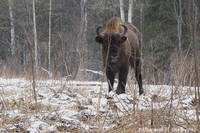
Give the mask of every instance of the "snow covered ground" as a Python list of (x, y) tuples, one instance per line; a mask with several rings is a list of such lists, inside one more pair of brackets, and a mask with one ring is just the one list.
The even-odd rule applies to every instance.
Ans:
[(90, 82), (55, 80), (36, 81), (37, 99), (37, 106), (36, 106), (30, 81), (23, 79), (6, 79), (0, 78), (0, 132), (12, 132), (16, 131), (21, 132), (29, 132), (33, 133), (46, 132), (94, 132), (98, 131), (103, 132), (118, 132), (123, 131), (128, 132), (132, 131), (137, 132), (163, 132), (167, 131), (182, 132), (196, 131), (195, 126), (196, 115), (192, 101), (194, 98), (194, 88), (188, 87), (179, 87), (163, 85), (144, 85), (145, 94), (141, 96), (138, 95), (138, 89), (136, 85), (129, 83), (126, 88), (126, 94), (117, 95), (113, 92), (107, 94), (107, 83), (97, 82)]

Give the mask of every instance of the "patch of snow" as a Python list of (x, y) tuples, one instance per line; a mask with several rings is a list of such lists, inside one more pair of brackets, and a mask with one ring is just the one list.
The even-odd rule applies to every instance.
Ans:
[[(97, 114), (101, 115), (100, 118), (105, 130), (119, 126), (119, 121), (113, 121), (117, 117), (124, 117), (135, 109), (140, 110), (145, 110), (158, 109), (171, 108), (173, 113), (178, 113), (184, 117), (191, 120), (196, 120), (194, 107), (190, 104), (194, 97), (194, 88), (190, 87), (159, 85), (144, 85), (145, 95), (139, 96), (137, 87), (127, 85), (126, 94), (116, 95), (114, 91), (108, 92), (108, 86), (106, 82), (88, 81), (76, 81), (54, 80), (40, 80), (36, 81), (36, 87), (38, 102), (41, 106), (39, 113), (34, 113), (34, 110), (28, 110), (28, 102), (34, 106), (33, 93), (30, 81), (23, 79), (8, 79), (0, 78), (0, 92), (2, 95), (1, 100), (10, 103), (14, 100), (19, 105), (22, 98), (23, 100), (19, 108), (15, 107), (11, 110), (7, 110), (3, 105), (1, 101), (0, 106), (0, 115), (2, 115), (4, 109), (8, 119), (13, 119), (17, 117), (28, 117), (26, 121), (21, 123), (23, 128), (25, 128), (32, 133), (39, 132), (48, 132), (62, 130), (69, 132), (82, 128), (86, 131), (99, 128), (96, 122)], [(14, 125), (10, 127), (9, 125), (5, 128), (8, 129), (17, 128), (18, 126)], [(100, 108), (98, 113), (97, 111), (97, 107), (100, 99)], [(101, 98), (99, 99), (100, 88), (102, 92)], [(136, 94), (132, 94), (134, 89), (136, 89)], [(171, 100), (172, 92), (175, 92), (172, 98)], [(27, 112), (23, 110), (27, 107)], [(180, 119), (179, 119), (179, 121), (185, 121)], [(116, 83), (114, 87), (116, 89)]]

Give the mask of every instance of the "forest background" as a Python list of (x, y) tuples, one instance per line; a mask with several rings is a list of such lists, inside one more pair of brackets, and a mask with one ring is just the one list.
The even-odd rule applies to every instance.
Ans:
[[(109, 19), (116, 16), (120, 17), (120, 0), (29, 0), (0, 0), (0, 75), (10, 77), (28, 76), (31, 72), (31, 64), (34, 64), (34, 68), (37, 77), (45, 78), (50, 77), (56, 78), (67, 77), (80, 80), (100, 80), (102, 76), (96, 73), (103, 71), (101, 55), (101, 46), (95, 42), (96, 30), (96, 26), (104, 26)], [(194, 72), (195, 74), (192, 42), (193, 24), (196, 26), (195, 31), (195, 38), (199, 55), (200, 43), (200, 0), (194, 0), (194, 7), (190, 0), (133, 0), (132, 7), (133, 7), (132, 14), (133, 12), (132, 23), (141, 31), (142, 39), (142, 65), (143, 79), (145, 83), (166, 84), (173, 84), (190, 85), (194, 85)], [(128, 0), (124, 0), (125, 21), (127, 21), (129, 2)]]

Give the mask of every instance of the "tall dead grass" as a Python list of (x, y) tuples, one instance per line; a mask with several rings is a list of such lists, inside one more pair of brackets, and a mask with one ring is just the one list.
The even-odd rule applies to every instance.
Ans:
[[(135, 80), (129, 78), (128, 83), (129, 88), (134, 88), (128, 93), (132, 94), (133, 99), (132, 103), (134, 107), (133, 110), (129, 110), (124, 112), (124, 116), (115, 118), (112, 121), (118, 122), (120, 124), (116, 128), (105, 130), (101, 129), (102, 132), (107, 132), (112, 133), (123, 132), (127, 133), (138, 132), (145, 132), (161, 132), (159, 133), (166, 132), (200, 132), (199, 127), (195, 119), (192, 119), (186, 114), (192, 110), (195, 110), (195, 106), (191, 105), (191, 108), (182, 106), (184, 100), (182, 96), (194, 97), (194, 90), (191, 88), (194, 84), (194, 72), (193, 65), (190, 60), (186, 60), (186, 58), (180, 60), (180, 58), (174, 58), (171, 63), (171, 72), (166, 74), (167, 75), (171, 76), (172, 81), (171, 82), (171, 90), (169, 99), (163, 97), (158, 93), (151, 96), (151, 101), (146, 100), (152, 108), (146, 109), (139, 109), (137, 105), (138, 100), (141, 96), (137, 95), (138, 91), (137, 84)], [(165, 106), (160, 108), (154, 108), (154, 103), (161, 103), (166, 102)], [(183, 86), (188, 86), (188, 91), (183, 91)], [(168, 82), (163, 79), (161, 84), (165, 85), (165, 84), (170, 82)], [(173, 103), (177, 103), (176, 107)], [(146, 87), (145, 90), (149, 90)], [(193, 115), (195, 116), (195, 112)]]
[[(174, 58), (171, 63), (171, 72), (166, 74), (167, 75), (171, 76), (172, 81), (171, 82), (170, 94), (170, 98), (162, 97), (159, 92), (154, 94), (150, 97), (151, 100), (146, 99), (146, 101), (151, 108), (141, 109), (138, 106), (138, 101), (143, 97), (147, 96), (148, 94), (144, 94), (144, 96), (138, 96), (138, 92), (137, 83), (133, 76), (129, 74), (128, 83), (127, 87), (132, 89), (126, 89), (126, 93), (131, 94), (134, 99), (128, 104), (132, 104), (133, 108), (132, 110), (127, 110), (123, 111), (114, 104), (112, 100), (108, 103), (109, 109), (115, 112), (115, 117), (108, 120), (106, 116), (110, 114), (106, 114), (105, 117), (100, 116), (87, 120), (87, 124), (90, 125), (97, 126), (99, 129), (89, 129), (89, 133), (90, 132), (95, 132), (116, 133), (120, 132), (129, 133), (136, 132), (141, 133), (158, 132), (162, 133), (163, 132), (200, 132), (200, 130), (195, 119), (192, 119), (186, 114), (192, 110), (195, 110), (195, 105), (191, 100), (191, 106), (187, 107), (183, 106), (183, 100), (182, 96), (194, 97), (194, 92), (192, 88), (194, 80), (194, 71), (192, 61), (184, 59), (181, 63), (179, 58)], [(29, 86), (30, 94), (24, 95), (24, 99), (13, 100), (9, 101), (4, 100), (4, 94), (5, 93), (1, 92), (1, 102), (4, 107), (1, 114), (1, 127), (7, 127), (4, 125), (11, 124), (15, 124), (23, 122), (29, 116), (35, 112), (34, 110), (36, 109), (34, 105), (31, 101), (32, 97), (31, 89)], [(6, 116), (7, 112), (11, 110), (16, 110), (16, 109), (25, 111), (26, 115), (22, 117), (18, 117), (11, 119)], [(41, 112), (47, 112), (51, 110), (51, 108), (41, 104), (38, 104), (37, 107)], [(10, 67), (3, 72), (8, 71), (6, 76), (4, 73), (4, 77), (10, 78), (16, 76), (13, 76)], [(118, 124), (115, 127), (106, 129), (103, 127), (106, 125), (111, 125), (114, 123)], [(155, 108), (155, 104), (165, 102), (164, 107)], [(80, 110), (84, 110), (84, 105), (78, 103), (76, 109)], [(62, 132), (67, 131), (66, 127), (59, 126), (58, 130)], [(88, 130), (83, 129), (79, 128), (81, 129), (77, 129), (77, 132), (87, 132)], [(182, 89), (183, 85), (188, 87), (187, 91), (183, 91)], [(39, 75), (37, 79), (46, 79), (41, 77), (45, 75)], [(161, 84), (165, 85), (165, 84), (170, 82), (164, 80)], [(104, 96), (100, 92), (99, 101)], [(119, 111), (123, 113), (123, 117), (118, 115)], [(144, 84), (148, 83), (148, 79), (144, 79)], [(145, 85), (144, 89), (147, 93), (148, 88)], [(31, 78), (31, 74), (27, 74), (27, 78)], [(101, 107), (101, 102), (98, 102), (97, 106)], [(54, 90), (54, 94), (61, 93)], [(83, 92), (77, 92), (79, 93), (86, 96)], [(119, 98), (119, 103), (124, 101)], [(174, 103), (178, 103), (175, 107)], [(61, 79), (58, 76), (57, 79)], [(104, 81), (105, 76), (102, 80)]]

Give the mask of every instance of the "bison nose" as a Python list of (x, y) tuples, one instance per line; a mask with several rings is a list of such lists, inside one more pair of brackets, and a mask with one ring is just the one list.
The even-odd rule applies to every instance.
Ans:
[(118, 56), (111, 56), (111, 61), (112, 63), (116, 63), (118, 60)]

